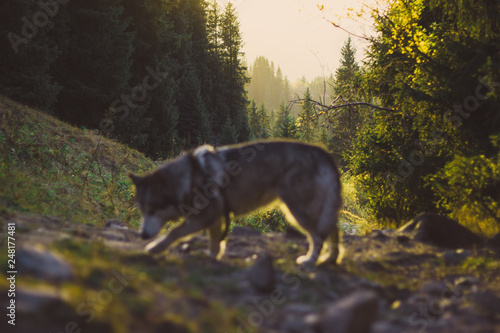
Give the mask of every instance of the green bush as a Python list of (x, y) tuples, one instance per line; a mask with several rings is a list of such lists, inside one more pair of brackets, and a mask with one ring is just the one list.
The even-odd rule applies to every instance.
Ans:
[[(500, 195), (500, 148), (498, 154), (490, 158), (483, 155), (468, 157), (458, 155), (442, 169), (433, 176), (428, 177), (429, 184), (441, 198), (437, 205), (451, 212), (451, 216), (457, 219), (463, 224), (475, 231), (483, 234), (490, 235), (498, 233), (500, 225), (500, 207), (499, 203)], [(500, 134), (493, 138), (493, 143), (498, 149), (500, 140)]]

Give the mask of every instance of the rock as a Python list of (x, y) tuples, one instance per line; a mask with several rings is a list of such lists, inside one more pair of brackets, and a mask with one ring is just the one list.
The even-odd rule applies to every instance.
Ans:
[(72, 270), (69, 264), (60, 257), (53, 253), (52, 252), (32, 247), (22, 246), (18, 249), (17, 255), (19, 271), (22, 274), (30, 274), (38, 278), (56, 282), (66, 281), (71, 279), (73, 276)]
[(189, 242), (187, 242), (183, 243), (180, 247), (181, 254), (182, 253), (189, 253), (191, 250), (191, 246)]
[(491, 249), (496, 250), (500, 250), (500, 233), (498, 233), (498, 234), (490, 238), (485, 242), (485, 246)]
[(389, 237), (381, 230), (375, 230), (369, 235), (373, 238), (379, 240), (385, 240)]
[(56, 308), (70, 308), (56, 293), (52, 293), (47, 291), (40, 291), (24, 289), (18, 289), (16, 292), (16, 300), (17, 310), (21, 313), (25, 314), (42, 315), (45, 313), (53, 311)]
[(487, 316), (492, 318), (500, 316), (500, 297), (496, 296), (493, 292), (479, 291), (472, 294), (471, 298), (477, 309), (483, 314)]
[(471, 276), (469, 277), (461, 277), (457, 278), (454, 282), (455, 286), (456, 286), (460, 289), (465, 289), (470, 288), (480, 283), (480, 281), (477, 277)]
[(441, 255), (441, 256), (444, 260), (445, 264), (448, 266), (456, 265), (459, 264), (472, 255), (472, 252), (466, 250), (460, 249), (459, 249), (455, 251), (448, 251), (442, 254)]
[(115, 228), (124, 229), (128, 229), (127, 225), (124, 223), (120, 221), (115, 219), (112, 219), (107, 221), (106, 222), (104, 226), (104, 227), (109, 228)]
[(249, 282), (252, 287), (259, 292), (264, 293), (269, 293), (275, 289), (276, 283), (275, 271), (273, 266), (272, 257), (266, 253), (258, 258), (253, 266), (249, 268), (246, 275)]
[(429, 213), (425, 213), (417, 217), (412, 221), (402, 227), (397, 231), (409, 235), (414, 239), (423, 242), (428, 242), (441, 247), (453, 249), (462, 248), (469, 248), (475, 245), (482, 243), (483, 239), (455, 221), (444, 216)]
[(314, 331), (324, 333), (369, 333), (372, 325), (377, 316), (379, 299), (375, 293), (368, 291), (360, 291), (337, 301), (327, 306), (322, 314), (318, 317), (317, 322), (313, 323)]
[(408, 236), (404, 235), (398, 235), (396, 238), (396, 239), (400, 244), (404, 244), (409, 242), (410, 240), (410, 239)]
[(247, 227), (237, 226), (233, 226), (231, 233), (231, 235), (238, 236), (258, 236), (262, 234), (259, 230)]
[(284, 315), (279, 326), (279, 332), (294, 333), (298, 333), (313, 332), (310, 323), (312, 321), (316, 321), (317, 314), (314, 313), (314, 309), (311, 305), (305, 304), (294, 303), (288, 305), (283, 308)]

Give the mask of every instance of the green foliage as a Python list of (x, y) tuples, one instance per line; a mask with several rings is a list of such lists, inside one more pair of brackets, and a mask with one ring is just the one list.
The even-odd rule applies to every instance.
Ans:
[(276, 207), (265, 211), (259, 211), (249, 216), (236, 219), (235, 222), (236, 224), (253, 228), (259, 230), (263, 232), (280, 232), (284, 231), (287, 225), (287, 221), (285, 216), (280, 207)]
[(264, 104), (261, 104), (260, 108), (257, 108), (255, 101), (252, 101), (250, 106), (248, 112), (249, 123), (253, 134), (256, 139), (265, 139), (270, 137), (270, 118), (267, 113), (267, 111)]
[(274, 136), (280, 138), (284, 138), (297, 139), (297, 125), (296, 120), (294, 116), (290, 114), (290, 110), (284, 102), (281, 103), (280, 108), (278, 113), (278, 117), (276, 120)]
[(311, 142), (315, 141), (316, 137), (314, 129), (315, 124), (314, 117), (314, 106), (312, 102), (309, 88), (308, 87), (303, 97), (304, 101), (301, 104), (301, 112), (299, 113), (298, 124), (299, 139), (306, 142)]
[(221, 144), (225, 145), (228, 144), (233, 144), (237, 142), (238, 142), (238, 133), (235, 127), (232, 123), (230, 118), (228, 116), (222, 128), (222, 132), (220, 136), (220, 140)]
[[(469, 196), (480, 189), (473, 182), (485, 178), (486, 169), (480, 172), (474, 169), (474, 165), (491, 160), (497, 151), (490, 142), (489, 136), (498, 134), (500, 119), (498, 112), (500, 91), (497, 83), (500, 78), (500, 42), (500, 24), (491, 16), (500, 13), (500, 5), (486, 1), (457, 3), (449, 0), (434, 1), (420, 0), (415, 2), (399, 1), (391, 2), (386, 12), (374, 12), (378, 36), (373, 39), (369, 50), (364, 85), (373, 103), (391, 107), (393, 111), (375, 110), (365, 117), (363, 127), (355, 140), (352, 153), (348, 158), (349, 167), (360, 182), (362, 194), (372, 215), (379, 219), (400, 223), (424, 211), (444, 212), (448, 209), (469, 206), (471, 216), (480, 216), (471, 212), (478, 199)], [(458, 193), (469, 193), (468, 204), (464, 205), (465, 196), (460, 199)], [(431, 183), (428, 179), (440, 180), (449, 187)], [(472, 175), (470, 181), (465, 181), (466, 175)]]
[(449, 162), (436, 174), (429, 177), (429, 184), (440, 197), (439, 205), (445, 209), (451, 212), (452, 216), (461, 220), (462, 223), (468, 226), (475, 231), (483, 234), (492, 235), (499, 232), (500, 222), (500, 150), (498, 154), (499, 155), (489, 158), (484, 155), (479, 155), (468, 157), (457, 155), (454, 159)]
[[(358, 132), (363, 125), (363, 121), (367, 118), (367, 114), (366, 107), (354, 106), (348, 106), (329, 113), (327, 121), (329, 124), (328, 146), (336, 158), (341, 167), (345, 167), (350, 156), (353, 152), (353, 145)], [(348, 38), (341, 50), (341, 55), (340, 66), (336, 71), (333, 83), (333, 96), (341, 103), (361, 102), (365, 100), (364, 93), (362, 87), (362, 72), (358, 64), (355, 59), (356, 50), (351, 42), (351, 38)]]

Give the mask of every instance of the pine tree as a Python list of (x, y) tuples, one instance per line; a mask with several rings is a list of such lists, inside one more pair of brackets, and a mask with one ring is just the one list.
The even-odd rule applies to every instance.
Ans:
[[(354, 142), (361, 127), (366, 114), (362, 107), (356, 106), (349, 106), (340, 109), (330, 117), (330, 135), (328, 141), (328, 146), (335, 156), (338, 163), (342, 166), (346, 166), (345, 157), (351, 154)], [(356, 102), (363, 101), (361, 86), (361, 70), (355, 59), (356, 49), (353, 47), (350, 36), (341, 49), (341, 55), (340, 66), (336, 71), (333, 86), (335, 96), (341, 95), (344, 101), (351, 102)]]
[(238, 142), (238, 133), (235, 127), (232, 123), (231, 119), (228, 116), (222, 127), (222, 131), (220, 139), (220, 141), (222, 145), (233, 144), (237, 142)]
[(276, 137), (293, 139), (297, 138), (297, 128), (296, 119), (291, 115), (290, 110), (286, 104), (283, 101), (280, 106), (280, 110), (278, 113), (278, 117), (276, 121), (275, 130), (274, 134)]
[(190, 70), (185, 77), (181, 79), (177, 102), (178, 106), (179, 116), (177, 130), (179, 137), (183, 142), (183, 148), (192, 148), (198, 145), (204, 144), (210, 140), (210, 129), (207, 111), (205, 108), (205, 103), (202, 96), (200, 81), (194, 70)]
[(57, 62), (59, 55), (56, 42), (53, 38), (54, 29), (62, 29), (60, 25), (56, 26), (53, 21), (48, 20), (46, 25), (41, 27), (36, 26), (33, 19), (35, 13), (42, 10), (37, 1), (29, 0), (3, 0), (0, 6), (0, 50), (1, 65), (0, 70), (0, 93), (32, 106), (41, 108), (47, 111), (52, 110), (61, 87), (53, 78), (50, 69)]
[(178, 152), (180, 148), (180, 141), (177, 135), (178, 112), (177, 95), (179, 85), (176, 70), (181, 59), (174, 59), (174, 54), (180, 47), (180, 42), (183, 37), (181, 32), (175, 30), (173, 17), (179, 16), (178, 7), (173, 3), (160, 0), (147, 0), (138, 2), (134, 0), (123, 0), (125, 11), (131, 20), (130, 28), (136, 35), (132, 57), (133, 61), (131, 69), (132, 77), (127, 84), (130, 88), (123, 92), (130, 95), (130, 90), (135, 87), (144, 85), (144, 80), (148, 78), (147, 83), (147, 96), (143, 102), (137, 103), (135, 108), (131, 109), (127, 117), (120, 119), (115, 132), (120, 140), (144, 151), (150, 156), (159, 159), (169, 157)]
[(314, 106), (311, 101), (311, 97), (309, 88), (307, 88), (305, 94), (303, 98), (304, 100), (301, 105), (301, 111), (299, 115), (299, 136), (300, 140), (307, 142), (311, 142), (315, 140), (314, 127), (313, 117), (314, 113)]
[[(245, 121), (246, 117), (242, 113), (246, 113), (247, 99), (245, 87), (249, 79), (245, 76), (246, 70), (242, 63), (242, 58), (243, 54), (241, 50), (243, 43), (239, 27), (239, 24), (234, 5), (230, 1), (226, 6), (220, 21), (220, 35), (221, 45), (220, 52), (223, 71), (221, 76), (222, 80), (221, 85), (222, 90), (221, 93), (224, 97), (223, 103), (226, 104), (217, 110), (222, 112), (218, 118), (229, 116), (234, 125), (237, 126), (238, 138), (239, 141), (248, 141), (250, 132), (248, 131), (249, 125)], [(223, 113), (228, 112), (228, 114)]]
[[(74, 123), (97, 128), (103, 117), (103, 111), (108, 109), (113, 101), (123, 93), (127, 87), (127, 83), (131, 76), (130, 68), (133, 45), (134, 33), (127, 31), (131, 20), (126, 17), (120, 0), (89, 1), (73, 0), (70, 6), (62, 7), (58, 16), (65, 23), (65, 27), (57, 31), (61, 36), (63, 42), (60, 47), (61, 55), (53, 74), (56, 81), (63, 83), (55, 108), (55, 114), (64, 119)], [(143, 91), (136, 91), (131, 96), (133, 105), (135, 101), (142, 102), (144, 97)]]

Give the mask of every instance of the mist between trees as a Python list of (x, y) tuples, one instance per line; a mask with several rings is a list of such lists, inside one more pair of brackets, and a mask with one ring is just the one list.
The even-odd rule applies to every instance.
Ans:
[[(398, 225), (424, 211), (443, 213), (455, 218), (475, 231), (489, 234), (498, 232), (500, 223), (500, 20), (500, 3), (485, 0), (456, 2), (449, 0), (392, 1), (382, 13), (373, 8), (375, 37), (370, 38), (364, 63), (356, 63), (353, 42), (347, 38), (342, 50), (340, 67), (332, 74), (312, 81), (289, 82), (277, 65), (260, 56), (247, 70), (243, 62), (242, 38), (234, 5), (219, 8), (214, 1), (194, 0), (173, 1), (145, 0), (57, 1), (5, 0), (0, 7), (0, 93), (43, 110), (76, 125), (97, 129), (104, 118), (110, 130), (108, 135), (157, 159), (172, 157), (181, 151), (206, 143), (220, 145), (262, 138), (282, 137), (323, 143), (337, 159), (350, 188), (356, 188), (356, 202), (366, 216), (384, 224)], [(424, 154), (426, 159), (397, 182), (386, 175), (398, 175), (405, 158)], [(137, 87), (152, 86), (151, 68), (159, 68), (163, 77), (141, 96)], [(464, 98), (478, 93), (482, 96), (475, 105), (467, 105)], [(121, 108), (127, 106), (126, 118)], [(432, 135), (440, 133), (439, 141)]]

